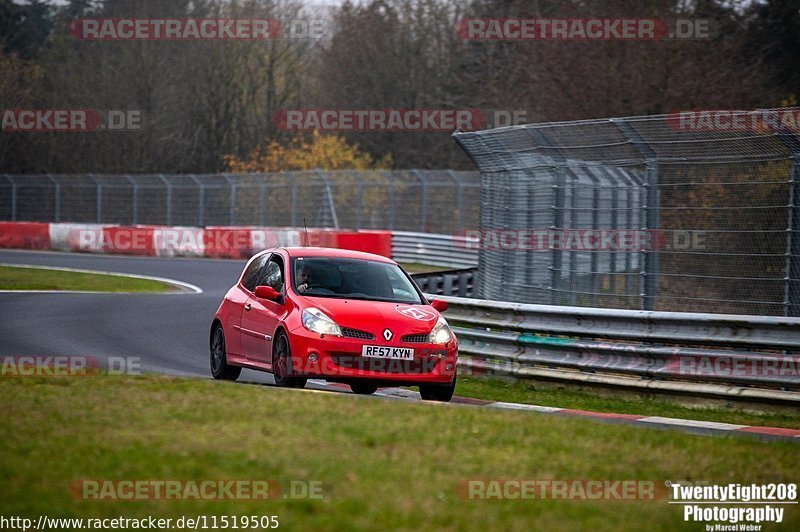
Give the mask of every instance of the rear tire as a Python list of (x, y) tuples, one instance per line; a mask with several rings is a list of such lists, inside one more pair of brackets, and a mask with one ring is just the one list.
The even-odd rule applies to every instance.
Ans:
[(349, 385), (351, 389), (352, 393), (360, 395), (370, 395), (374, 394), (377, 390), (379, 386), (366, 382), (354, 382)]
[(307, 378), (293, 376), (291, 349), (287, 337), (284, 332), (276, 335), (273, 351), (273, 361), (272, 370), (275, 382), (278, 387), (293, 388), (304, 388), (307, 382)]
[(455, 376), (451, 384), (443, 385), (420, 385), (419, 388), (421, 397), (423, 400), (443, 402), (449, 402), (453, 397), (456, 386), (456, 378)]
[(221, 325), (217, 324), (211, 337), (210, 346), (210, 360), (211, 372), (214, 379), (236, 381), (240, 375), (242, 367), (232, 366), (227, 363), (227, 356), (225, 342), (224, 332)]

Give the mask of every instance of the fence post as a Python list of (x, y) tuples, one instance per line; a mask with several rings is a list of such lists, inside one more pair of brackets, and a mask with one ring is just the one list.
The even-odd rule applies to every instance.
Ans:
[(198, 226), (202, 228), (204, 225), (204, 204), (205, 188), (204, 186), (193, 173), (189, 177), (194, 181), (197, 186), (198, 190), (198, 207), (197, 205), (198, 214), (197, 218), (198, 222)]
[[(618, 174), (619, 170), (612, 172), (606, 168), (601, 168), (602, 174), (608, 179), (611, 184), (611, 207), (610, 220), (611, 230), (616, 234), (619, 229), (619, 220), (620, 216), (618, 195), (621, 181)], [(616, 296), (617, 254), (612, 247), (608, 252), (609, 262), (608, 266), (609, 276), (609, 287), (611, 295)]]
[(421, 217), (422, 225), (420, 228), (420, 232), (427, 232), (428, 224), (429, 199), (428, 194), (428, 180), (423, 176), (419, 170), (411, 170), (411, 173), (420, 181), (422, 193)]
[(48, 179), (53, 183), (54, 187), (54, 220), (56, 223), (60, 222), (61, 206), (61, 188), (60, 184), (53, 178), (51, 174), (47, 174)]
[(382, 174), (387, 178), (388, 186), (388, 199), (387, 197), (388, 205), (388, 212), (387, 227), (390, 231), (394, 230), (394, 226), (396, 213), (396, 186), (393, 174), (383, 170)]
[(800, 153), (795, 153), (792, 168), (789, 195), (787, 234), (787, 254), (785, 301), (785, 316), (790, 317), (800, 317)]
[[(620, 174), (626, 181), (625, 212), (625, 229), (632, 230), (633, 222), (634, 187), (639, 187), (639, 183), (628, 174), (626, 169), (620, 169)], [(632, 289), (631, 273), (633, 269), (633, 253), (630, 251), (625, 251), (625, 263), (624, 267), (625, 277), (625, 294), (626, 300), (630, 297), (630, 293)]]
[(788, 317), (800, 317), (800, 215), (798, 202), (800, 202), (800, 152), (794, 155), (790, 176), (789, 189), (789, 198), (787, 218), (786, 274), (785, 281), (784, 315)]
[(17, 186), (16, 182), (13, 177), (8, 175), (4, 175), (11, 185), (11, 220), (16, 222), (17, 218)]
[(791, 131), (781, 131), (776, 133), (776, 137), (787, 147), (792, 155), (792, 164), (789, 183), (787, 213), (787, 234), (784, 301), (784, 315), (788, 317), (800, 317), (800, 138)]
[(96, 189), (96, 204), (95, 223), (102, 223), (102, 188), (99, 182), (96, 178), (94, 174), (89, 174), (89, 177), (94, 181)]
[(295, 175), (291, 173), (287, 173), (292, 182), (291, 189), (291, 202), (290, 225), (293, 227), (297, 227), (297, 216), (298, 194), (297, 180)]
[(457, 188), (457, 222), (456, 231), (465, 229), (464, 226), (464, 213), (465, 209), (464, 204), (464, 187), (461, 179), (457, 176), (453, 170), (448, 170), (448, 174), (456, 184)]
[[(601, 276), (599, 264), (599, 252), (592, 252), (590, 255), (590, 261), (591, 297), (589, 298), (592, 302), (590, 306), (598, 306), (598, 295), (600, 292), (600, 281)], [(592, 182), (592, 227), (593, 231), (597, 232), (599, 228), (600, 204), (600, 190), (601, 182), (592, 172), (585, 168), (585, 173)]]
[(166, 225), (172, 225), (172, 187), (163, 174), (159, 174), (158, 176), (165, 185), (166, 189)]
[[(566, 184), (566, 179), (562, 168), (559, 169), (551, 186), (553, 193), (553, 201), (551, 205), (552, 217), (552, 224), (550, 229), (554, 231), (563, 231), (564, 227), (564, 200)], [(560, 302), (560, 277), (563, 266), (563, 251), (554, 248), (552, 251), (551, 263), (550, 267), (551, 273), (550, 287), (551, 295), (551, 305), (558, 305)]]
[(129, 174), (125, 174), (125, 177), (131, 186), (131, 196), (132, 214), (131, 221), (132, 225), (138, 225), (138, 193), (139, 187), (131, 177)]
[(800, 139), (790, 131), (781, 131), (776, 134), (777, 138), (792, 152), (792, 167), (790, 171), (787, 220), (786, 268), (785, 275), (784, 308), (784, 315), (788, 317), (800, 317)]
[(324, 185), (323, 203), (327, 203), (334, 228), (339, 229), (339, 224), (330, 181), (327, 176), (318, 168), (316, 172), (319, 178), (323, 181)]
[(265, 174), (256, 174), (259, 181), (258, 187), (259, 193), (259, 225), (263, 227), (266, 225), (266, 189)]
[[(656, 231), (660, 226), (659, 168), (656, 154), (652, 148), (636, 130), (624, 119), (610, 119), (611, 123), (617, 126), (621, 132), (642, 156), (645, 163), (647, 178), (644, 184), (646, 192), (646, 199), (643, 208), (645, 215), (645, 226), (643, 230)], [(653, 310), (658, 287), (658, 280), (660, 265), (659, 261), (660, 257), (658, 250), (648, 250), (643, 250), (644, 262), (641, 268), (641, 274), (644, 279), (640, 296), (640, 305), (642, 310)]]
[(356, 178), (358, 187), (356, 193), (355, 218), (355, 229), (360, 231), (361, 227), (362, 218), (363, 200), (363, 179), (358, 171), (352, 171), (351, 174)]
[[(576, 227), (576, 216), (579, 197), (580, 182), (578, 177), (574, 172), (570, 174), (569, 192), (570, 190), (569, 223), (567, 228), (571, 230), (580, 227)], [(576, 265), (578, 262), (576, 253), (568, 252), (569, 261), (568, 268), (568, 284), (569, 304), (576, 307), (577, 303), (576, 277), (577, 269)]]
[(229, 206), (228, 221), (228, 225), (233, 226), (235, 225), (236, 194), (237, 193), (236, 186), (231, 180), (228, 174), (221, 174), (228, 184), (230, 196)]

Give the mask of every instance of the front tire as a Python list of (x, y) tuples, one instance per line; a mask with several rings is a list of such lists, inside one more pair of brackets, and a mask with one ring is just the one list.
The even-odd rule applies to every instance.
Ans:
[(456, 386), (456, 378), (455, 376), (451, 384), (443, 385), (420, 385), (419, 387), (421, 398), (428, 401), (449, 402), (453, 397)]
[(307, 378), (291, 376), (293, 372), (292, 363), (291, 350), (286, 333), (279, 333), (276, 337), (273, 352), (273, 362), (272, 367), (275, 383), (278, 387), (293, 388), (304, 388), (307, 382)]
[(349, 385), (351, 389), (352, 393), (360, 395), (370, 395), (374, 394), (377, 390), (379, 386), (366, 382), (354, 382)]
[(221, 325), (217, 325), (211, 337), (210, 348), (210, 360), (211, 372), (214, 379), (236, 381), (240, 375), (242, 367), (232, 366), (227, 363), (227, 357), (224, 333)]

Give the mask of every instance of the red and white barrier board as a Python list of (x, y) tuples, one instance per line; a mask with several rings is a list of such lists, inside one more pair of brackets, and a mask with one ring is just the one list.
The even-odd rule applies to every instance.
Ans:
[(50, 249), (58, 251), (87, 251), (102, 252), (101, 238), (103, 226), (99, 224), (52, 223), (47, 225), (49, 225)]
[(392, 257), (391, 232), (387, 231), (359, 231), (321, 230), (315, 230), (301, 233), (300, 243), (305, 246), (326, 247), (367, 252), (388, 257)]
[(11, 248), (36, 249), (50, 249), (49, 223), (27, 222), (0, 222), (0, 247)]
[(166, 257), (246, 258), (263, 249), (281, 246), (319, 246), (368, 252), (391, 257), (391, 231), (353, 231), (322, 229), (309, 229), (229, 226), (190, 227), (168, 226), (127, 226), (92, 224), (19, 222), (0, 222), (0, 248), (36, 249)]

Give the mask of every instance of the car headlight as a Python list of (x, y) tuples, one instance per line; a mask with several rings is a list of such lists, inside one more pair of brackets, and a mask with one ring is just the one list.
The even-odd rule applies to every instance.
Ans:
[(444, 318), (440, 317), (429, 336), (429, 342), (435, 344), (445, 344), (451, 340), (452, 340), (453, 336), (448, 324)]
[(313, 332), (323, 335), (342, 336), (341, 329), (333, 320), (320, 310), (316, 308), (308, 308), (303, 310), (302, 315), (302, 323), (305, 328)]

